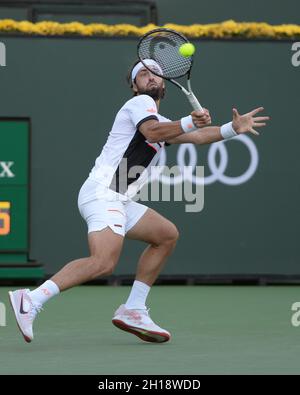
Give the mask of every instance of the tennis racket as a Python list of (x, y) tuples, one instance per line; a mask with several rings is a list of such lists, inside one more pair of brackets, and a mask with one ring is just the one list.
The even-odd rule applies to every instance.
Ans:
[[(164, 28), (158, 28), (147, 33), (141, 37), (137, 47), (138, 57), (145, 67), (154, 74), (171, 82), (180, 89), (185, 94), (193, 109), (203, 111), (203, 109), (193, 92), (191, 87), (191, 83), (190, 79), (193, 62), (193, 56), (188, 57), (184, 57), (178, 52), (181, 45), (189, 42), (185, 36), (173, 30)], [(157, 62), (160, 67), (161, 67), (162, 73), (157, 70), (153, 70), (142, 61), (146, 59), (151, 59)], [(187, 89), (180, 84), (176, 79), (180, 78), (186, 76), (187, 76)]]

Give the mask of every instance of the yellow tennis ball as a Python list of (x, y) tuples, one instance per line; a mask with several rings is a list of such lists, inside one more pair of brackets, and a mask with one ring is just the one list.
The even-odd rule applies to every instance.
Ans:
[(193, 55), (195, 51), (195, 46), (191, 43), (184, 43), (186, 44), (182, 44), (179, 48), (179, 52), (181, 56), (185, 57), (189, 57)]

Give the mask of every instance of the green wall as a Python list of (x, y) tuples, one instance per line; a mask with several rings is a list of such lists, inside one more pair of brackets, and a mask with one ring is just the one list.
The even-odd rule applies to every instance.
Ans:
[[(274, 0), (270, 1), (252, 0), (228, 0), (224, 1), (218, 0), (157, 0), (158, 18), (159, 24), (170, 23), (186, 24), (203, 23), (212, 23), (232, 19), (239, 21), (267, 22), (272, 24), (293, 23), (299, 24), (299, 0)], [(138, 23), (140, 18), (132, 16), (123, 16), (124, 20), (116, 13), (112, 16), (92, 17), (87, 14), (85, 18), (79, 15), (76, 20), (83, 21), (98, 21), (102, 23), (107, 23), (111, 24), (116, 23)], [(12, 8), (6, 7), (0, 8), (0, 18), (13, 18), (17, 20), (27, 19), (27, 9), (21, 6), (16, 8)], [(70, 21), (69, 15), (51, 15), (50, 12), (45, 15), (46, 18), (61, 21)], [(52, 3), (45, 0), (40, 3)], [(69, 13), (74, 15), (74, 11)], [(123, 0), (123, 4), (127, 3)]]
[(231, 19), (239, 21), (266, 22), (271, 24), (294, 23), (299, 24), (299, 0), (287, 0), (283, 2), (282, 0), (265, 1), (257, 0), (228, 0), (224, 1), (216, 0), (157, 0), (159, 12), (159, 23), (175, 23), (184, 24), (207, 23), (213, 23)]
[[(262, 105), (273, 119), (258, 138), (249, 135), (259, 154), (259, 162), (255, 175), (247, 182), (236, 186), (225, 185), (217, 181), (205, 187), (205, 206), (201, 213), (185, 213), (183, 202), (153, 202), (149, 204), (176, 224), (181, 234), (177, 248), (166, 267), (164, 273), (231, 274), (271, 273), (276, 274), (300, 274), (299, 228), (300, 172), (299, 153), (299, 112), (300, 68), (291, 65), (291, 42), (225, 42), (209, 41), (195, 41), (197, 48), (193, 73), (194, 89), (204, 106), (210, 109), (214, 125), (230, 121), (233, 105), (242, 113)], [(56, 271), (67, 262), (87, 254), (86, 227), (77, 209), (77, 195), (105, 141), (116, 112), (131, 95), (125, 83), (125, 74), (135, 56), (137, 39), (102, 39), (14, 38), (0, 37), (7, 50), (7, 66), (0, 68), (0, 116), (30, 117), (32, 129), (31, 164), (31, 214), (30, 257), (44, 263), (48, 274)], [(249, 164), (249, 154), (245, 145), (235, 141), (225, 143), (228, 150), (228, 165), (225, 174), (232, 177), (244, 174)], [(167, 94), (161, 106), (161, 114), (176, 120), (191, 111), (185, 98), (175, 87), (168, 85)], [(132, 273), (144, 244), (128, 240), (115, 274)], [(197, 147), (198, 165), (205, 165), (205, 176), (211, 175), (207, 163), (208, 147)], [(168, 164), (175, 165), (178, 146), (170, 146), (167, 152)]]

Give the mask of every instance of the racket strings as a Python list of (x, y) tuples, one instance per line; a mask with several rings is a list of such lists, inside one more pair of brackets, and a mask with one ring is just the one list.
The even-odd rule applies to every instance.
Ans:
[(153, 33), (145, 37), (140, 42), (138, 51), (140, 59), (147, 59), (149, 58), (154, 60), (158, 63), (162, 70), (161, 76), (167, 78), (178, 78), (186, 74), (190, 70), (192, 62), (192, 57), (184, 57), (180, 55), (179, 50), (180, 46), (188, 41), (185, 38), (176, 33), (170, 32), (153, 32)]

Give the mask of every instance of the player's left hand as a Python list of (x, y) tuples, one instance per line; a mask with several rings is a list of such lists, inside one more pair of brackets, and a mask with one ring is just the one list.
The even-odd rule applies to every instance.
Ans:
[(196, 110), (191, 113), (192, 119), (195, 126), (199, 128), (206, 127), (204, 126), (209, 126), (211, 123), (211, 119), (210, 114), (208, 109), (203, 108), (203, 112), (199, 110)]
[(238, 113), (237, 109), (233, 108), (233, 117), (232, 126), (236, 133), (240, 134), (243, 133), (249, 132), (256, 135), (260, 135), (259, 134), (254, 128), (266, 126), (265, 120), (266, 121), (270, 119), (271, 118), (267, 116), (259, 117), (254, 117), (257, 113), (262, 111), (264, 110), (263, 106), (255, 109), (248, 113), (241, 115)]

